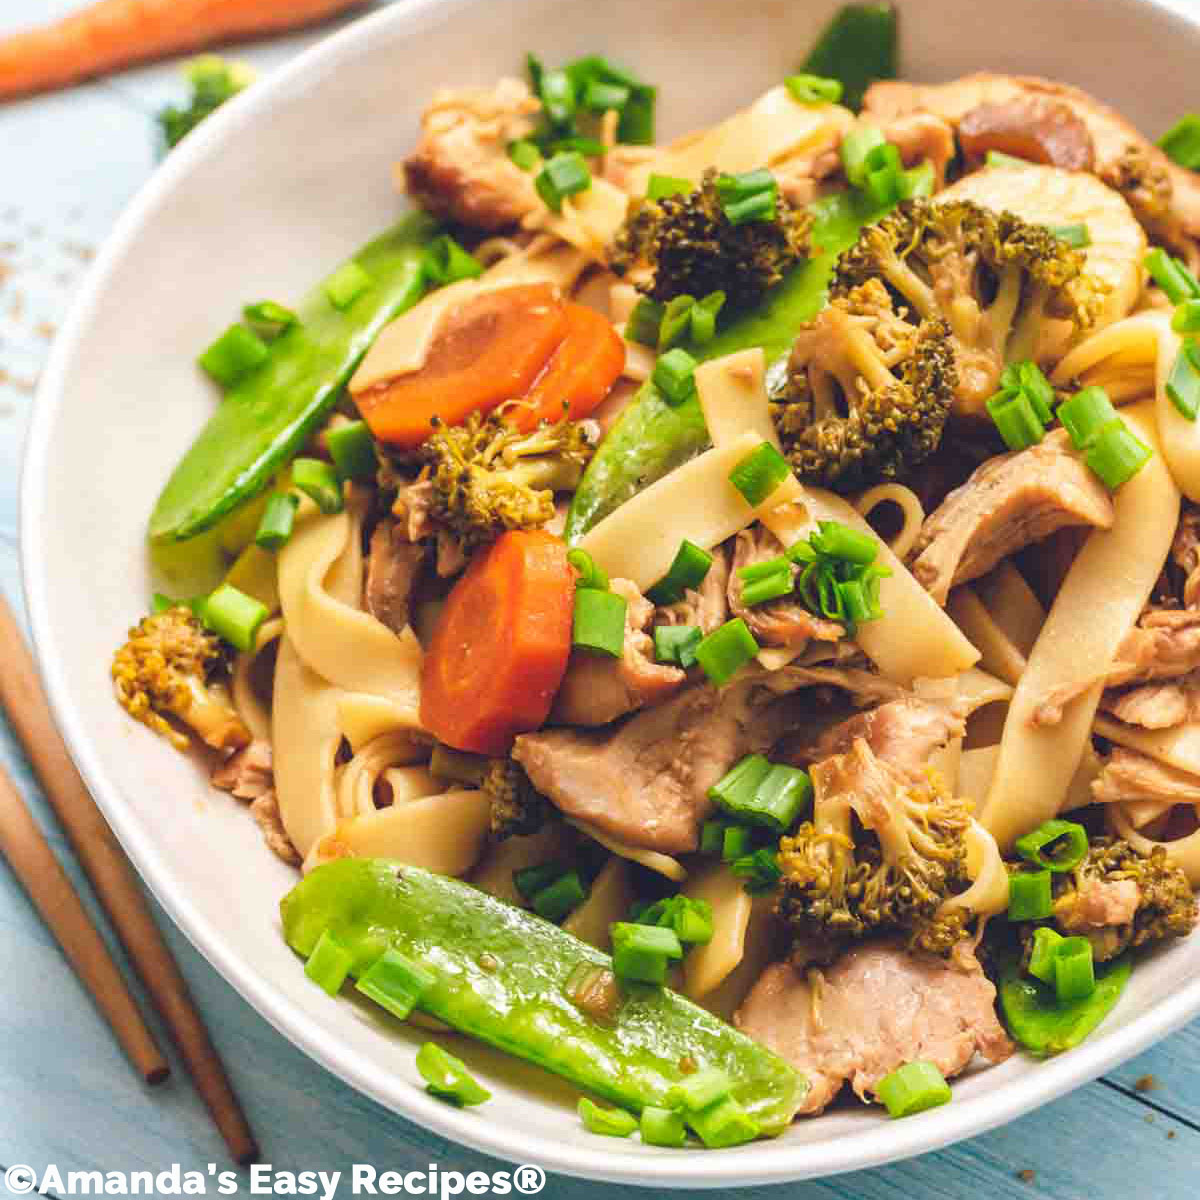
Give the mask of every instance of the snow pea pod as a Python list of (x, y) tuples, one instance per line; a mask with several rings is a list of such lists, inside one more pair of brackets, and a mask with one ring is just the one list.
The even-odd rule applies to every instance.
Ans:
[(844, 90), (842, 103), (854, 110), (860, 108), (865, 92), (873, 81), (896, 78), (898, 29), (895, 7), (889, 3), (856, 3), (844, 6), (831, 20), (804, 64), (803, 71), (816, 75), (835, 78), (842, 82)]
[[(592, 526), (642, 489), (704, 450), (710, 441), (696, 394), (672, 407), (651, 381), (642, 386), (605, 437), (584, 474), (569, 511), (564, 535), (569, 543), (577, 542)], [(755, 308), (739, 315), (704, 346), (686, 345), (689, 351), (699, 362), (749, 348), (762, 347), (769, 363), (786, 355), (799, 326), (813, 317), (826, 302), (827, 288), (838, 255), (855, 241), (861, 228), (882, 216), (885, 209), (875, 209), (861, 192), (828, 196), (812, 205), (814, 256), (792, 270)]]
[(413, 213), (356, 253), (352, 260), (369, 275), (370, 286), (344, 310), (334, 306), (322, 285), (314, 289), (297, 308), (297, 320), (271, 346), (270, 355), (261, 368), (232, 387), (169, 479), (151, 515), (149, 533), (153, 542), (177, 541), (194, 537), (215, 525), (223, 516), (264, 488), (275, 474), (303, 446), (336, 401), (344, 385), (382, 326), (423, 297), (426, 285), (421, 267), (421, 254), (440, 228), (425, 214)]
[(647, 1105), (664, 1106), (668, 1090), (681, 1079), (684, 1060), (723, 1069), (733, 1081), (733, 1094), (768, 1136), (779, 1133), (792, 1119), (807, 1086), (791, 1066), (726, 1023), (665, 987), (623, 984), (620, 1007), (610, 1020), (599, 1021), (583, 1012), (568, 997), (572, 982), (593, 968), (611, 968), (611, 958), (553, 924), (461, 882), (388, 859), (338, 859), (311, 872), (281, 902), (283, 930), (289, 946), (307, 957), (326, 931), (353, 955), (352, 975), (358, 975), (390, 948), (419, 963), (435, 977), (435, 984), (421, 995), (418, 1007), (464, 1033), (534, 1063), (637, 1113)]

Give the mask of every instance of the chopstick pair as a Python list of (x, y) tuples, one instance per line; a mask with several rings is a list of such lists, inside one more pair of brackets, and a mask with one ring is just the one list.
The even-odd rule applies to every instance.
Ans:
[[(236, 1162), (246, 1164), (258, 1158), (258, 1148), (221, 1061), (192, 1002), (186, 984), (152, 916), (124, 854), (74, 766), (54, 724), (32, 657), (5, 597), (0, 597), (0, 702), (29, 759), (79, 861), (142, 982), (174, 1040), (200, 1094)], [(0, 769), (0, 847), (139, 1073), (149, 1085), (163, 1082), (170, 1069), (103, 941), (9, 776)]]

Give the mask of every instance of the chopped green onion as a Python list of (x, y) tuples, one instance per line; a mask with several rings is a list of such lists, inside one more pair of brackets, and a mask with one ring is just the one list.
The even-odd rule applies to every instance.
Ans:
[(758, 1124), (735, 1099), (730, 1096), (715, 1102), (704, 1109), (688, 1114), (685, 1119), (707, 1148), (712, 1149), (728, 1147), (745, 1143), (757, 1137), (760, 1131)]
[(542, 161), (542, 154), (535, 143), (525, 139), (520, 139), (509, 143), (507, 150), (510, 160), (522, 170), (528, 172), (534, 170)]
[(695, 186), (690, 179), (653, 173), (647, 179), (647, 199), (658, 200), (677, 195), (687, 194), (694, 190)]
[(1083, 450), (1092, 444), (1101, 429), (1119, 417), (1105, 390), (1096, 385), (1082, 389), (1059, 406), (1056, 415), (1068, 433), (1076, 450)]
[(625, 330), (625, 339), (651, 347), (658, 347), (659, 333), (665, 312), (665, 305), (643, 296), (638, 301), (627, 320)]
[(790, 571), (792, 562), (785, 554), (777, 557), (742, 567), (737, 569), (737, 576), (742, 583), (750, 583), (771, 577), (781, 572)]
[(751, 223), (774, 220), (777, 209), (777, 196), (775, 191), (764, 190), (730, 202), (722, 206), (724, 214), (731, 224), (735, 226)]
[(155, 592), (152, 596), (152, 613), (157, 615), (181, 604), (182, 602), (176, 600), (162, 593)]
[(593, 588), (576, 589), (574, 600), (573, 644), (617, 658), (622, 654), (624, 643), (627, 602), (623, 597), (611, 591), (603, 591)]
[(737, 824), (727, 824), (724, 829), (721, 853), (722, 861), (731, 863), (744, 857), (753, 851), (753, 832), (748, 826)]
[(1018, 871), (1010, 873), (1008, 918), (1012, 921), (1042, 920), (1050, 916), (1053, 910), (1051, 883), (1051, 872), (1044, 868), (1036, 872)]
[(356, 989), (402, 1020), (406, 1020), (423, 995), (436, 984), (436, 977), (423, 966), (393, 949), (389, 949), (357, 980)]
[(778, 186), (774, 177), (766, 167), (742, 174), (721, 174), (716, 177), (715, 185), (719, 202), (727, 219), (735, 226), (756, 221), (774, 219)]
[(1045, 428), (1037, 413), (1034, 403), (1024, 391), (1013, 393), (1002, 391), (987, 401), (986, 408), (1002, 438), (1010, 450), (1019, 451), (1041, 442), (1045, 433)]
[(315, 502), (322, 513), (328, 515), (342, 511), (344, 504), (342, 488), (332, 465), (324, 460), (302, 457), (294, 460), (292, 466), (292, 484)]
[(684, 538), (665, 576), (645, 593), (655, 605), (669, 605), (682, 600), (687, 589), (697, 589), (706, 577), (714, 561), (712, 554)]
[(1023, 391), (1033, 404), (1037, 415), (1043, 424), (1049, 424), (1053, 417), (1052, 407), (1054, 399), (1054, 388), (1037, 365), (1029, 359), (1007, 366), (1000, 376), (1001, 391)]
[(1087, 857), (1089, 843), (1086, 830), (1078, 823), (1057, 819), (1051, 819), (1044, 822), (1035, 830), (1017, 839), (1015, 843), (1016, 852), (1028, 861), (1055, 872), (1069, 872)]
[(1116, 490), (1137, 474), (1153, 455), (1152, 450), (1138, 439), (1119, 418), (1101, 429), (1092, 445), (1085, 453), (1085, 462), (1110, 490)]
[(568, 551), (567, 558), (569, 564), (575, 568), (579, 576), (576, 582), (576, 588), (593, 588), (603, 591), (609, 590), (609, 579), (602, 569), (598, 567), (591, 555), (581, 548), (576, 547)]
[(698, 362), (682, 348), (675, 348), (668, 351), (657, 359), (651, 378), (654, 385), (662, 394), (667, 403), (673, 406), (681, 404), (695, 393), (694, 373)]
[(1200, 299), (1186, 299), (1177, 306), (1172, 319), (1172, 329), (1177, 332), (1184, 333), (1195, 333), (1200, 332)]
[(785, 83), (791, 95), (798, 103), (809, 105), (828, 103), (837, 103), (841, 100), (844, 90), (841, 81), (812, 74), (803, 73), (786, 77)]
[(840, 149), (840, 155), (846, 177), (851, 185), (862, 188), (865, 184), (867, 172), (867, 157), (872, 150), (886, 141), (881, 131), (872, 125), (860, 124), (860, 126), (843, 138)]
[(682, 945), (674, 930), (656, 926), (650, 926), (626, 922), (615, 922), (610, 929), (613, 949), (612, 958), (614, 975), (622, 979), (661, 985), (665, 981), (668, 960), (679, 960), (683, 953)]
[(702, 630), (699, 626), (676, 625), (659, 625), (654, 628), (655, 655), (658, 661), (676, 665), (686, 670), (696, 663), (695, 649), (704, 636)]
[(730, 826), (729, 822), (718, 819), (709, 819), (704, 822), (701, 829), (700, 850), (703, 854), (718, 857), (722, 857), (725, 833)]
[(1076, 224), (1052, 225), (1046, 226), (1052, 234), (1072, 247), (1077, 248), (1085, 248), (1091, 245), (1090, 230), (1084, 222)]
[(1173, 364), (1166, 383), (1166, 393), (1177, 410), (1186, 420), (1195, 421), (1200, 410), (1200, 370), (1197, 363), (1197, 346), (1194, 340), (1188, 339), (1182, 344)]
[(594, 112), (601, 113), (612, 110), (622, 111), (631, 97), (631, 89), (624, 85), (606, 82), (599, 79), (592, 79), (587, 83), (582, 96), (583, 106)]
[(638, 1128), (639, 1120), (626, 1110), (619, 1108), (603, 1108), (586, 1097), (581, 1097), (577, 1107), (578, 1115), (589, 1132), (599, 1135), (624, 1138), (629, 1136)]
[(879, 619), (883, 614), (877, 603), (873, 603), (863, 582), (856, 579), (837, 582), (836, 586), (847, 621), (853, 624)]
[(640, 1133), (643, 1144), (670, 1147), (682, 1147), (686, 1140), (686, 1127), (682, 1116), (670, 1109), (647, 1105), (642, 1108), (640, 1120)]
[(258, 600), (225, 583), (221, 585), (204, 601), (202, 619), (215, 633), (240, 651), (245, 652), (252, 648), (259, 628), (269, 615), (267, 608)]
[(915, 197), (927, 197), (932, 195), (936, 179), (934, 166), (930, 160), (926, 159), (912, 168), (902, 173), (900, 180), (900, 199), (907, 199)]
[(257, 545), (267, 550), (278, 551), (290, 540), (299, 499), (293, 494), (278, 493), (271, 496), (261, 518), (255, 534), (254, 540)]
[(680, 295), (669, 301), (665, 307), (658, 337), (658, 350), (666, 351), (680, 341), (690, 328), (693, 310), (696, 303), (694, 297), (687, 295)]
[(880, 1080), (876, 1087), (877, 1095), (892, 1118), (906, 1117), (948, 1103), (952, 1097), (950, 1086), (936, 1066), (931, 1062), (919, 1060), (905, 1064)]
[(696, 660), (710, 680), (718, 686), (724, 685), (759, 652), (759, 647), (743, 618), (736, 618), (725, 623), (704, 638), (695, 649)]
[(1165, 293), (1173, 304), (1178, 304), (1189, 298), (1200, 298), (1200, 283), (1181, 260), (1173, 257), (1161, 248), (1157, 247), (1147, 252), (1143, 264), (1154, 280)]
[(770, 891), (775, 888), (782, 876), (782, 871), (779, 865), (776, 849), (772, 846), (763, 846), (735, 859), (730, 863), (730, 870), (736, 876), (745, 880), (744, 889), (748, 894), (754, 895)]
[(682, 944), (689, 945), (701, 945), (711, 941), (713, 934), (713, 917), (711, 904), (703, 899), (696, 899), (680, 895), (675, 897), (673, 909), (668, 915), (670, 926), (675, 932)]
[(692, 340), (698, 345), (705, 345), (715, 337), (717, 317), (726, 300), (726, 292), (718, 290), (707, 295), (692, 306), (690, 314), (690, 332)]
[(338, 993), (354, 962), (354, 957), (348, 949), (336, 940), (329, 930), (324, 930), (305, 964), (304, 971), (307, 976), (331, 996)]
[(630, 99), (622, 112), (617, 133), (619, 142), (626, 145), (652, 145), (655, 140), (655, 118), (656, 88), (646, 85), (636, 85), (633, 90)]
[(732, 1081), (726, 1072), (716, 1067), (709, 1067), (694, 1072), (672, 1086), (667, 1095), (667, 1103), (676, 1109), (682, 1109), (688, 1112), (697, 1112), (730, 1095), (732, 1090)]
[(576, 151), (586, 158), (599, 157), (604, 155), (606, 151), (605, 144), (594, 138), (579, 136), (569, 136), (555, 139), (548, 148), (548, 152), (555, 153), (566, 151)]
[(819, 555), (864, 566), (870, 565), (878, 555), (879, 541), (873, 536), (836, 521), (824, 520), (818, 522), (818, 530), (809, 539), (811, 547)]
[(1158, 144), (1175, 163), (1192, 170), (1200, 169), (1200, 115), (1192, 113), (1184, 116), (1158, 140)]
[(1029, 161), (1019, 157), (990, 149), (985, 155), (985, 164), (990, 167), (1017, 168), (1023, 168), (1030, 165)]
[(243, 325), (237, 324), (231, 326), (198, 357), (198, 364), (221, 386), (228, 388), (262, 365), (270, 353), (269, 348), (259, 336)]
[(733, 467), (728, 479), (740, 493), (749, 505), (756, 508), (769, 498), (780, 485), (790, 474), (791, 469), (787, 461), (771, 442), (765, 441)]
[(865, 161), (866, 173), (863, 186), (874, 203), (880, 207), (894, 204), (901, 199), (903, 171), (903, 166), (897, 146), (886, 142), (872, 148), (867, 154)]
[(421, 260), (426, 279), (438, 285), (444, 285), (480, 276), (485, 268), (478, 260), (449, 235), (444, 234), (437, 237), (426, 247)]
[(463, 1061), (445, 1051), (434, 1042), (426, 1042), (417, 1052), (416, 1065), (431, 1094), (460, 1106), (470, 1106), (482, 1103), (490, 1098), (491, 1094), (476, 1081)]
[(537, 864), (514, 871), (512, 876), (514, 885), (519, 894), (528, 901), (532, 901), (536, 895), (566, 873), (567, 867), (562, 862), (550, 861), (545, 863)]
[(372, 281), (370, 275), (355, 260), (350, 260), (337, 269), (323, 284), (325, 295), (333, 306), (340, 311), (346, 310), (371, 287)]
[(378, 462), (373, 435), (365, 421), (359, 420), (335, 427), (329, 430), (326, 436), (326, 442), (338, 479), (342, 481), (355, 480), (370, 480), (374, 478), (378, 469)]
[(795, 586), (790, 563), (786, 568), (751, 582), (743, 584), (741, 598), (743, 606), (754, 607), (791, 594)]
[(557, 126), (567, 125), (574, 119), (576, 108), (576, 95), (573, 83), (567, 72), (563, 70), (545, 71), (541, 76), (540, 86), (538, 90), (545, 114), (550, 122)]
[(784, 833), (793, 825), (811, 796), (812, 788), (808, 775), (800, 769), (784, 764), (771, 764), (763, 755), (751, 755), (744, 758), (710, 789), (708, 795), (719, 808), (742, 821), (763, 826), (778, 834)]
[(1050, 926), (1040, 926), (1034, 930), (1032, 948), (1027, 969), (1030, 975), (1046, 983), (1053, 984), (1055, 980), (1055, 959), (1058, 948), (1066, 939)]
[(535, 894), (530, 904), (535, 912), (546, 920), (558, 921), (564, 918), (587, 897), (578, 871), (573, 869), (566, 872), (553, 882)]
[(564, 197), (587, 190), (591, 184), (591, 173), (583, 156), (577, 149), (557, 153), (549, 159), (535, 180), (535, 187), (539, 195), (550, 209), (560, 213)]
[(1094, 958), (1092, 945), (1087, 938), (1079, 936), (1065, 938), (1057, 947), (1054, 958), (1054, 980), (1057, 997), (1060, 1003), (1067, 1003), (1089, 997), (1095, 990)]
[(744, 757), (708, 790), (708, 797), (720, 808), (734, 816), (742, 816), (742, 809), (752, 804), (757, 791), (769, 773), (772, 765), (763, 754), (753, 754)]
[(295, 312), (273, 301), (263, 301), (243, 307), (243, 318), (254, 332), (264, 339), (271, 340), (278, 336), (298, 320)]

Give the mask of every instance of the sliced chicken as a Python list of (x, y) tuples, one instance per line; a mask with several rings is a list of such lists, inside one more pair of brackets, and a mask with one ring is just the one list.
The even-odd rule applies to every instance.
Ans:
[(1123, 640), (1107, 678), (1108, 687), (1179, 678), (1200, 669), (1200, 610), (1150, 608), (1143, 613), (1137, 624)]
[(410, 540), (404, 523), (388, 517), (380, 521), (372, 533), (366, 565), (366, 577), (364, 595), (367, 612), (395, 632), (400, 633), (409, 625), (412, 593), (425, 557), (425, 547)]
[(898, 943), (885, 941), (861, 943), (828, 968), (803, 971), (781, 962), (766, 969), (735, 1016), (734, 1025), (787, 1060), (808, 1079), (810, 1086), (800, 1112), (809, 1116), (822, 1112), (847, 1081), (862, 1100), (875, 1093), (879, 1081), (904, 1063), (919, 1060), (931, 1061), (947, 1079), (962, 1071), (978, 1051), (993, 1064), (1009, 1057), (1014, 1048), (997, 1019), (994, 1007), (996, 991), (967, 947), (949, 959), (910, 953)]
[(969, 165), (977, 167), (984, 162), (988, 153), (994, 151), (1039, 164), (1059, 167), (1074, 171), (1090, 171), (1094, 164), (1094, 147), (1088, 127), (1067, 103), (1046, 95), (1028, 95), (1001, 102), (985, 102), (968, 111), (959, 122), (958, 133), (962, 151)]
[(1099, 706), (1122, 722), (1148, 729), (1166, 729), (1200, 719), (1200, 672), (1194, 672), (1175, 680), (1146, 683), (1126, 689), (1106, 690)]
[(1187, 804), (1200, 803), (1200, 777), (1193, 776), (1139, 752), (1115, 746), (1097, 778), (1092, 783), (1092, 792), (1097, 802), (1110, 803), (1125, 801), (1144, 801)]
[(713, 563), (698, 590), (687, 590), (682, 601), (659, 609), (655, 620), (664, 624), (697, 626), (707, 635), (726, 621), (728, 614), (727, 590), (730, 554), (728, 543), (724, 543), (712, 550)]
[(508, 144), (532, 134), (540, 104), (522, 81), (504, 78), (492, 88), (440, 89), (422, 118), (422, 133), (416, 149), (399, 167), (402, 190), (429, 212), (480, 230), (493, 231), (512, 226), (539, 206), (533, 174), (517, 167), (507, 155)]
[(1192, 607), (1200, 596), (1200, 507), (1184, 499), (1180, 518), (1170, 553), (1172, 563), (1184, 577), (1179, 591), (1179, 596), (1185, 606)]
[(574, 651), (554, 703), (551, 720), (555, 724), (601, 726), (637, 709), (661, 703), (680, 689), (686, 681), (686, 673), (677, 667), (655, 662), (653, 638), (647, 631), (654, 614), (654, 607), (632, 582), (618, 578), (611, 581), (612, 591), (626, 599), (626, 620), (623, 650), (619, 659), (583, 650)]
[(236, 752), (215, 768), (210, 777), (213, 786), (229, 792), (239, 799), (253, 801), (273, 790), (274, 784), (271, 743), (261, 740), (255, 740)]
[(467, 556), (458, 538), (442, 527), (432, 514), (433, 486), (429, 479), (420, 479), (399, 488), (393, 507), (393, 513), (403, 525), (408, 541), (415, 543), (430, 538), (436, 541), (436, 571), (439, 577), (445, 578), (458, 573), (466, 564)]
[(275, 790), (268, 790), (258, 797), (250, 805), (250, 814), (259, 828), (267, 845), (282, 861), (291, 866), (298, 867), (302, 865), (302, 858), (289, 838), (283, 825)]
[(1068, 525), (1110, 528), (1115, 517), (1111, 496), (1078, 456), (1071, 452), (1067, 432), (1058, 430), (1033, 447), (987, 460), (927, 518), (912, 552), (912, 572), (938, 602), (944, 605), (950, 588), (985, 574), (1004, 558)]
[(707, 790), (746, 754), (765, 751), (806, 718), (808, 707), (796, 692), (821, 685), (843, 688), (862, 704), (892, 699), (902, 693), (898, 686), (864, 669), (786, 667), (771, 673), (752, 666), (721, 690), (707, 684), (691, 686), (664, 703), (635, 714), (614, 727), (598, 730), (555, 728), (518, 736), (511, 756), (524, 767), (533, 785), (569, 817), (595, 824), (602, 832), (627, 844), (672, 855), (697, 849), (701, 822), (712, 812)]

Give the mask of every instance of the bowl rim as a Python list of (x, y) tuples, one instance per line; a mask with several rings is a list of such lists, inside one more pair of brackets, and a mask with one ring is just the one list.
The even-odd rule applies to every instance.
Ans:
[[(412, 35), (428, 20), (446, 21), (463, 11), (496, 0), (408, 0), (365, 15), (308, 48), (212, 116), (158, 167), (123, 211), (93, 263), (52, 349), (36, 393), (24, 449), (19, 496), (20, 565), (33, 647), (54, 716), (83, 779), (151, 893), (200, 954), (274, 1028), (332, 1074), (390, 1110), (450, 1140), (510, 1162), (532, 1164), (570, 1176), (637, 1186), (711, 1188), (779, 1183), (864, 1169), (931, 1151), (1003, 1124), (1093, 1079), (1171, 1033), (1200, 1012), (1200, 976), (1157, 1001), (1152, 1009), (1069, 1053), (1040, 1064), (1037, 1071), (911, 1120), (871, 1125), (828, 1142), (756, 1144), (716, 1155), (701, 1150), (664, 1152), (597, 1141), (597, 1149), (558, 1142), (479, 1119), (470, 1112), (441, 1104), (402, 1079), (383, 1074), (367, 1055), (336, 1043), (277, 986), (226, 945), (220, 925), (209, 921), (175, 888), (154, 837), (138, 828), (117, 786), (109, 780), (82, 715), (72, 709), (67, 688), (68, 668), (54, 642), (48, 600), (51, 584), (39, 546), (55, 422), (75, 355), (112, 272), (159, 203), (206, 153), (308, 78), (337, 78), (327, 68), (371, 39), (382, 27), (394, 25)], [(1200, 15), (1171, 0), (1115, 0), (1121, 7), (1151, 8), (1192, 28), (1200, 27)], [(645, 1183), (652, 1162), (654, 1183)]]

